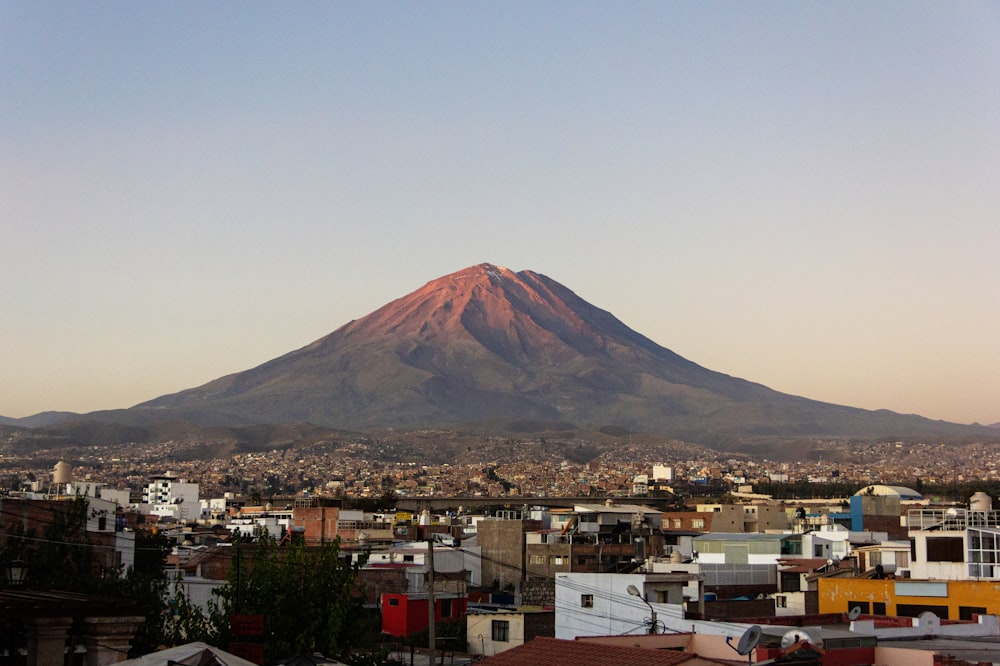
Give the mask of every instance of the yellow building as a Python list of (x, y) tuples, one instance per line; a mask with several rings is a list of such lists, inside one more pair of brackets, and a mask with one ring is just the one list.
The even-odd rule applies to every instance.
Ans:
[(860, 606), (863, 614), (916, 617), (922, 612), (930, 611), (942, 619), (971, 620), (974, 613), (1000, 615), (1000, 581), (880, 579), (852, 578), (819, 578), (818, 583), (818, 613), (832, 613), (849, 612), (853, 607)]

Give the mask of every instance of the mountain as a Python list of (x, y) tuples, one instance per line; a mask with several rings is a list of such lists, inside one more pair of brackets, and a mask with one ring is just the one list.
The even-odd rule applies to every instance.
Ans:
[(529, 270), (518, 272), (482, 263), (435, 280), (308, 345), (251, 369), (104, 416), (131, 423), (162, 419), (182, 419), (208, 425), (309, 422), (321, 426), (359, 430), (386, 427), (406, 428), (517, 420), (556, 421), (591, 427), (611, 425), (718, 446), (746, 445), (774, 438), (968, 437), (997, 432), (885, 411), (871, 411), (824, 403), (777, 392), (762, 385), (706, 369), (653, 342), (552, 279)]
[(0, 424), (5, 425), (14, 425), (29, 428), (34, 428), (45, 427), (81, 417), (81, 415), (75, 412), (48, 411), (21, 418), (16, 418), (0, 417)]

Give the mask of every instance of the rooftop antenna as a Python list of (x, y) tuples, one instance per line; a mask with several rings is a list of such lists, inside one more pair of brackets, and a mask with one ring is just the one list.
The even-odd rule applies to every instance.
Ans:
[(762, 628), (758, 625), (752, 625), (741, 636), (736, 646), (732, 646), (732, 637), (726, 636), (726, 643), (740, 655), (747, 655), (748, 659), (748, 665), (753, 663), (751, 653), (760, 641), (762, 634)]

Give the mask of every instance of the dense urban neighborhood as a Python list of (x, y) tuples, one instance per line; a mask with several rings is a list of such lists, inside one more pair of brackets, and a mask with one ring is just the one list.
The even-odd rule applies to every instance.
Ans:
[[(6, 579), (0, 601), (7, 642), (1, 649), (7, 664), (108, 664), (174, 645), (265, 665), (320, 652), (343, 663), (413, 663), (434, 658), (495, 663), (573, 663), (577, 660), (728, 663), (780, 661), (844, 664), (999, 662), (1000, 511), (993, 510), (1000, 459), (988, 445), (955, 446), (898, 442), (852, 443), (850, 456), (837, 455), (835, 445), (808, 462), (769, 461), (666, 442), (659, 446), (627, 437), (613, 450), (589, 461), (498, 459), (433, 464), (393, 461), (391, 444), (364, 438), (204, 459), (176, 443), (47, 449), (27, 453), (8, 443), (3, 450), (0, 536)], [(681, 451), (691, 459), (666, 458)]]

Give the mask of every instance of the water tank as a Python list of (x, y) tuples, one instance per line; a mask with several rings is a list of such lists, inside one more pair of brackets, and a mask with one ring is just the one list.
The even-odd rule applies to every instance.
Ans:
[(678, 550), (673, 550), (670, 555), (670, 563), (683, 563), (683, 557), (682, 553)]
[(72, 466), (62, 460), (54, 466), (53, 473), (53, 484), (69, 484), (72, 480)]
[(972, 495), (969, 501), (970, 510), (975, 511), (982, 511), (987, 512), (992, 511), (992, 500), (991, 496), (984, 492), (980, 491)]

